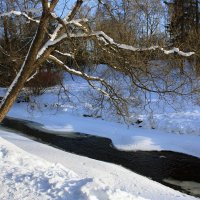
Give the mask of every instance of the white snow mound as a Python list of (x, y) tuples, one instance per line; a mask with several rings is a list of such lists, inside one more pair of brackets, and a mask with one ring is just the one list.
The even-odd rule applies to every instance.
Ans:
[(3, 200), (51, 200), (49, 199), (58, 200), (126, 200), (144, 200), (144, 198), (134, 196), (131, 194), (121, 190), (115, 189), (114, 190), (97, 179), (89, 178), (81, 178), (76, 174), (72, 171), (64, 167), (60, 164), (56, 164), (48, 162), (38, 157), (28, 153), (19, 148), (0, 137), (0, 199)]

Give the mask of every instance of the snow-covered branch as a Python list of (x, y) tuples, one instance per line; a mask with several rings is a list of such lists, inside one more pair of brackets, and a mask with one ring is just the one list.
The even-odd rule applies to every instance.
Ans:
[(87, 23), (88, 21), (88, 19), (86, 18), (77, 19), (71, 20), (69, 21), (64, 18), (65, 19), (62, 19), (55, 14), (57, 13), (51, 12), (51, 16), (55, 19), (57, 20), (59, 17), (61, 21), (62, 20), (65, 25), (72, 24), (74, 24), (78, 27), (82, 27), (82, 24), (80, 23)]
[(191, 56), (195, 54), (195, 52), (184, 52), (179, 50), (179, 48), (174, 48), (170, 50), (165, 50), (164, 48), (157, 46), (152, 46), (148, 48), (139, 48), (124, 44), (117, 43), (110, 37), (102, 31), (98, 31), (91, 34), (92, 35), (96, 36), (98, 40), (102, 41), (106, 45), (112, 45), (118, 48), (123, 50), (134, 51), (134, 52), (137, 51), (141, 52), (144, 51), (155, 50), (159, 49), (160, 50), (165, 54), (170, 54), (177, 53), (179, 55), (187, 57)]
[[(62, 69), (66, 71), (71, 74), (82, 77), (83, 78), (96, 90), (109, 98), (113, 101), (124, 101), (124, 99), (123, 99), (115, 92), (114, 88), (103, 79), (99, 77), (91, 76), (81, 71), (80, 71), (73, 69), (72, 69), (66, 65), (60, 60), (56, 57), (52, 55), (50, 55), (48, 59), (52, 60), (53, 62), (62, 67)], [(98, 82), (101, 83), (106, 89), (107, 87), (108, 92), (98, 87), (91, 82), (92, 81)]]
[(54, 62), (60, 66), (61, 66), (63, 70), (67, 71), (67, 72), (77, 76), (80, 76), (92, 81), (98, 81), (103, 82), (104, 80), (99, 78), (99, 77), (90, 76), (83, 72), (76, 70), (72, 69), (66, 65), (60, 60), (56, 57), (52, 55), (50, 55), (48, 59), (52, 60)]
[(36, 70), (36, 72), (28, 78), (26, 82), (28, 82), (34, 78), (38, 73), (40, 71)]
[[(61, 20), (65, 22), (65, 23), (70, 21), (73, 20), (74, 17), (80, 8), (84, 0), (77, 0), (75, 3), (73, 8), (69, 14), (65, 16), (63, 20)], [(51, 41), (55, 40), (57, 36), (64, 27), (63, 27), (62, 23), (60, 24), (59, 22), (59, 24), (56, 28), (52, 35), (51, 36)], [(57, 18), (56, 14), (51, 12), (52, 17)]]
[(97, 31), (99, 32), (91, 32), (90, 34), (86, 33), (75, 33), (69, 34), (63, 33), (61, 36), (54, 40), (49, 40), (41, 49), (38, 54), (38, 57), (40, 57), (49, 46), (53, 46), (56, 45), (64, 40), (69, 39), (75, 38), (92, 39), (96, 39), (104, 43), (105, 47), (106, 46), (114, 47), (117, 51), (118, 49), (123, 50), (125, 50), (135, 52), (151, 51), (158, 50), (162, 51), (165, 55), (177, 53), (175, 54), (177, 54), (184, 57), (189, 57), (195, 54), (195, 52), (184, 52), (179, 50), (179, 48), (175, 48), (175, 47), (170, 50), (167, 50), (162, 47), (156, 46), (152, 46), (148, 48), (142, 48), (134, 47), (129, 45), (117, 43), (110, 37), (108, 35), (101, 31)]
[(19, 16), (23, 16), (24, 17), (30, 21), (32, 21), (38, 23), (41, 21), (34, 19), (29, 16), (24, 12), (18, 11), (9, 11), (11, 12), (7, 12), (0, 14), (0, 18), (5, 17), (9, 17), (13, 15)]
[(55, 52), (63, 56), (66, 56), (74, 59), (74, 54), (70, 53), (64, 53), (57, 50), (55, 50)]

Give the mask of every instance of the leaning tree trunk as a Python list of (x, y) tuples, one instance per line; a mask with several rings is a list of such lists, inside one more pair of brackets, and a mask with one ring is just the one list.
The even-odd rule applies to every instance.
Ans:
[(19, 72), (11, 85), (8, 90), (6, 95), (2, 101), (0, 108), (0, 123), (4, 118), (15, 101), (19, 93), (23, 87), (26, 81), (30, 76), (33, 71), (38, 67), (35, 63), (36, 63), (37, 56), (38, 52), (42, 45), (45, 37), (45, 30), (48, 23), (49, 17), (48, 13), (43, 13), (40, 22), (37, 32), (30, 47), (25, 60)]

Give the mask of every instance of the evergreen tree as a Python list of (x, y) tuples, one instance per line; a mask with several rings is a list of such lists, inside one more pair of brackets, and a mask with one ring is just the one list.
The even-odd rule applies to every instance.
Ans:
[[(171, 1), (165, 1), (168, 7), (169, 15), (169, 23), (167, 26), (168, 30), (167, 31), (169, 32), (172, 45), (177, 46), (183, 45), (187, 40), (188, 36), (189, 38), (191, 34), (198, 34), (200, 25), (199, 22), (199, 17), (200, 13), (199, 8), (199, 1), (197, 0), (175, 0)], [(185, 45), (184, 44), (184, 48), (188, 48), (189, 47)]]

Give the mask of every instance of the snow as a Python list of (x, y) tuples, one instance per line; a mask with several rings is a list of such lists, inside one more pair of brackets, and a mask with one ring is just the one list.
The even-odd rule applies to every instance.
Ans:
[(74, 54), (68, 53), (64, 53), (57, 50), (54, 51), (61, 55), (67, 56), (73, 58), (74, 58)]
[[(91, 118), (93, 117), (81, 117), (88, 109), (94, 109), (86, 99), (82, 99), (75, 104), (67, 101), (62, 102), (62, 98), (67, 99), (62, 97), (61, 97), (58, 103), (58, 97), (56, 94), (56, 88), (53, 94), (52, 90), (48, 91), (43, 95), (35, 99), (33, 104), (35, 111), (31, 110), (32, 103), (29, 107), (26, 103), (15, 104), (8, 114), (9, 116), (34, 121), (42, 124), (44, 128), (59, 131), (71, 131), (78, 132), (110, 138), (116, 147), (123, 150), (131, 150), (135, 151), (140, 150), (168, 150), (185, 153), (193, 156), (200, 157), (200, 139), (199, 135), (200, 131), (200, 109), (197, 107), (194, 108), (187, 100), (186, 104), (189, 105), (190, 112), (188, 111), (182, 110), (182, 112), (178, 112), (168, 109), (163, 112), (165, 113), (161, 115), (161, 111), (156, 100), (151, 103), (154, 105), (155, 110), (153, 122), (155, 129), (152, 129), (152, 122), (146, 114), (138, 116), (144, 121), (138, 125), (130, 125), (129, 128), (126, 124), (118, 123), (113, 121)], [(75, 95), (88, 89), (87, 82), (83, 81), (80, 78), (75, 81), (67, 80), (68, 85), (67, 90), (74, 93)], [(138, 128), (139, 126), (143, 126), (143, 128)], [(43, 107), (47, 104), (47, 108)]]
[[(18, 200), (22, 199), (33, 200), (119, 200), (156, 200), (160, 199), (165, 200), (194, 200), (199, 199), (174, 190), (139, 175), (120, 166), (99, 161), (65, 152), (54, 148), (31, 140), (1, 128), (0, 131), (0, 199), (5, 200)], [(78, 108), (71, 104), (58, 104), (59, 108), (53, 107), (56, 97), (51, 92), (59, 89), (55, 88), (40, 97), (36, 97), (36, 101), (40, 102), (39, 106), (48, 107), (41, 112), (36, 109), (30, 113), (27, 109), (27, 103), (14, 104), (8, 115), (10, 116), (42, 123), (43, 128), (64, 132), (71, 131), (78, 132), (110, 138), (116, 147), (123, 150), (130, 150), (134, 151), (143, 150), (149, 151), (154, 150), (169, 150), (189, 154), (200, 158), (200, 126), (200, 109), (196, 107), (190, 102), (191, 108), (187, 110), (183, 109), (176, 112), (171, 112), (169, 108), (167, 113), (158, 112), (154, 113), (153, 120), (143, 113), (138, 117), (142, 119), (141, 126), (144, 128), (138, 128), (140, 125), (129, 125), (101, 119), (87, 118), (82, 117), (86, 109), (83, 108), (93, 109), (92, 105), (88, 102), (84, 104), (81, 103)], [(58, 36), (63, 26), (59, 24), (47, 42), (42, 46), (37, 55), (37, 60), (43, 55), (47, 48), (56, 44), (69, 37), (96, 37), (107, 45), (110, 44), (125, 50), (136, 51), (145, 51), (158, 49), (166, 54), (171, 54), (176, 53), (182, 56), (188, 57), (194, 55), (196, 52), (184, 52), (176, 48), (170, 50), (166, 50), (158, 46), (154, 46), (147, 48), (138, 48), (124, 44), (118, 44), (103, 32), (93, 32), (89, 34), (84, 33), (70, 34), (65, 33)], [(20, 75), (24, 69), (26, 58), (23, 64), (15, 79), (7, 91), (0, 90), (4, 97), (1, 104), (2, 105), (12, 89), (16, 84)], [(104, 80), (94, 77), (64, 66), (68, 72), (80, 76), (84, 76), (93, 81), (99, 81), (103, 84)], [(23, 16), (29, 20), (39, 23), (39, 21), (31, 18), (24, 12), (16, 11), (10, 11), (12, 12), (0, 14), (0, 18), (13, 15)], [(73, 92), (79, 93), (83, 89), (88, 89), (84, 82), (73, 85), (75, 83), (67, 82), (69, 88), (73, 86)], [(71, 12), (64, 19), (64, 23), (69, 24), (73, 24), (78, 27), (82, 27), (81, 22), (87, 22), (86, 18), (68, 21)], [(179, 183), (174, 180), (166, 180), (166, 182), (172, 182), (186, 188), (190, 187), (193, 184), (186, 182)], [(61, 61), (51, 55), (51, 58), (64, 65)], [(157, 99), (152, 104), (155, 109), (157, 104)], [(94, 85), (98, 90), (104, 93), (106, 92)], [(62, 55), (71, 56), (71, 54), (65, 53)], [(57, 18), (56, 14), (52, 13), (53, 17)], [(80, 108), (79, 113), (75, 112)]]
[(28, 78), (26, 82), (28, 82), (34, 78), (38, 73), (38, 70), (36, 70), (36, 71), (33, 75)]
[(125, 50), (134, 51), (145, 51), (154, 50), (158, 49), (164, 52), (164, 54), (171, 54), (176, 53), (180, 55), (185, 57), (189, 57), (195, 54), (195, 52), (185, 52), (178, 50), (180, 49), (175, 47), (170, 50), (165, 50), (164, 48), (157, 46), (152, 46), (148, 48), (139, 48), (124, 44), (121, 44), (114, 42), (114, 40), (103, 32), (104, 31), (98, 31), (91, 34), (94, 35), (98, 38), (98, 39), (102, 41), (107, 45), (109, 44), (117, 46), (117, 47)]
[[(66, 34), (66, 33), (61, 34), (61, 36), (57, 37), (59, 31), (61, 30), (62, 26), (59, 24), (52, 35), (51, 36), (50, 40), (47, 41), (43, 46), (38, 53), (37, 58), (41, 57), (48, 47), (56, 44), (67, 38), (89, 38), (93, 36), (97, 37), (98, 40), (103, 41), (105, 45), (114, 45), (121, 49), (125, 50), (136, 51), (146, 51), (159, 49), (160, 50), (165, 54), (169, 54), (176, 53), (180, 55), (185, 57), (189, 57), (195, 54), (195, 52), (185, 52), (181, 51), (177, 48), (174, 47), (173, 49), (169, 50), (165, 50), (164, 48), (157, 46), (152, 46), (148, 48), (139, 48), (124, 44), (120, 44), (115, 42), (112, 38), (107, 35), (102, 31), (100, 31), (92, 32), (91, 34), (83, 33), (75, 33), (77, 34), (70, 33)], [(81, 26), (83, 25), (78, 22), (80, 21), (72, 20), (67, 23), (72, 23), (77, 26), (79, 27), (83, 27)], [(64, 24), (66, 21), (67, 20), (64, 20)]]
[[(13, 11), (7, 12), (0, 14), (0, 18), (3, 17), (8, 17), (6, 16), (10, 17), (12, 15), (20, 16), (24, 16), (26, 18), (31, 21), (33, 21), (37, 23), (39, 23), (39, 20), (36, 20), (28, 16), (25, 12), (17, 11), (11, 10)], [(32, 10), (32, 12), (30, 9), (30, 12), (34, 13), (36, 11)]]
[(169, 54), (176, 53), (182, 56), (188, 57), (195, 54), (195, 52), (186, 52), (188, 53), (179, 50), (179, 48), (175, 48), (175, 46), (173, 49), (169, 50), (164, 50), (162, 47), (161, 49), (165, 54)]
[[(49, 114), (46, 112), (30, 115), (22, 110), (22, 107), (18, 108), (20, 109), (12, 110), (9, 115), (12, 116), (18, 117), (22, 119), (28, 119), (42, 124), (46, 129), (65, 132), (66, 131), (70, 132), (71, 131), (78, 132), (100, 136), (110, 138), (115, 146), (120, 149), (125, 150), (131, 150), (135, 151), (140, 150), (145, 150), (149, 151), (154, 150), (168, 150), (185, 153), (193, 156), (200, 157), (200, 137), (195, 135), (184, 134), (184, 135), (169, 133), (156, 130), (144, 129), (136, 128), (118, 123), (114, 122), (109, 122), (104, 120), (98, 119), (86, 118), (73, 115), (65, 112), (61, 112), (53, 113)], [(24, 112), (23, 115), (20, 110)]]
[(200, 183), (195, 182), (191, 181), (178, 181), (170, 178), (168, 179), (164, 179), (165, 182), (169, 183), (174, 185), (181, 186), (181, 188), (188, 190), (186, 191), (191, 191), (192, 189), (193, 193), (194, 194), (198, 195), (200, 190)]
[[(64, 65), (63, 66), (66, 70), (67, 71), (70, 73), (75, 74), (79, 76), (83, 76), (85, 74), (81, 72), (76, 70), (72, 69), (66, 65), (60, 60), (54, 56), (52, 55), (50, 55), (50, 58), (54, 60), (58, 63), (60, 63), (60, 65)], [(88, 77), (90, 76), (86, 75), (87, 78), (90, 78)]]
[[(78, 27), (83, 28), (84, 28), (82, 24), (81, 23), (81, 22), (86, 23), (88, 22), (88, 19), (86, 18), (82, 18), (84, 19), (75, 19), (68, 22), (66, 23), (69, 24), (73, 24)], [(85, 30), (87, 31), (86, 27)]]
[(48, 48), (49, 47), (54, 45), (58, 43), (62, 40), (68, 37), (68, 34), (63, 34), (59, 37), (56, 39), (55, 38), (60, 30), (62, 26), (60, 25), (58, 25), (58, 26), (55, 30), (53, 34), (52, 34), (50, 39), (44, 44), (38, 52), (37, 59), (39, 59), (44, 53)]
[(20, 149), (12, 144), (1, 138), (0, 139), (0, 156), (1, 160), (0, 165), (1, 170), (0, 183), (1, 188), (0, 197), (2, 199), (18, 199), (39, 199), (43, 200), (48, 199), (82, 199), (80, 200), (89, 199), (130, 199), (144, 200), (144, 198), (134, 196), (124, 191), (118, 190), (111, 190), (108, 185), (106, 185), (100, 181), (90, 178), (81, 178), (76, 174), (72, 171), (64, 167), (60, 164), (54, 164), (46, 161), (38, 157), (32, 155)]
[(172, 200), (192, 200), (197, 198), (183, 194), (132, 172), (114, 164), (110, 164), (65, 152), (31, 140), (7, 131), (5, 130), (0, 130), (0, 167), (1, 171), (0, 182), (0, 199), (4, 200), (35, 199), (39, 200), (54, 199), (65, 200), (63, 199), (80, 200), (142, 200), (149, 199), (156, 200), (160, 199), (165, 200), (171, 199)]
[[(31, 140), (13, 133), (0, 129), (0, 199), (6, 200), (31, 199), (57, 199), (62, 200), (66, 199), (95, 200), (105, 200), (109, 199), (116, 200), (136, 200), (147, 199), (156, 200), (160, 199), (165, 200), (188, 200), (198, 199), (197, 198), (183, 194), (130, 171), (120, 166), (99, 161), (65, 152), (54, 148)], [(81, 95), (81, 101), (76, 101), (76, 95), (87, 90), (88, 86), (87, 82), (75, 77), (73, 82), (68, 75), (64, 83), (69, 91), (74, 93), (73, 102), (66, 101), (66, 97), (55, 95), (61, 90), (57, 87), (48, 89), (44, 95), (34, 98), (30, 105), (26, 103), (15, 103), (7, 116), (34, 121), (42, 124), (43, 128), (61, 131), (73, 131), (106, 137), (112, 139), (113, 144), (119, 149), (128, 150), (170, 150), (184, 153), (196, 156), (200, 158), (200, 126), (200, 110), (198, 105), (194, 105), (190, 99), (183, 100), (179, 110), (174, 110), (169, 107), (162, 101), (158, 103), (158, 98), (154, 95), (150, 104), (154, 108), (153, 119), (143, 112), (136, 119), (141, 119), (142, 123), (127, 126), (114, 120), (110, 121), (106, 117), (104, 119), (97, 119), (90, 117), (83, 117), (82, 114), (88, 114), (93, 107), (90, 102), (85, 99)], [(182, 182), (182, 187), (186, 189), (193, 184), (186, 182)], [(0, 88), (0, 96), (6, 95), (6, 89)], [(167, 178), (166, 182), (171, 182), (181, 185), (175, 180), (168, 180)], [(159, 103), (165, 107), (164, 111), (159, 107)]]

